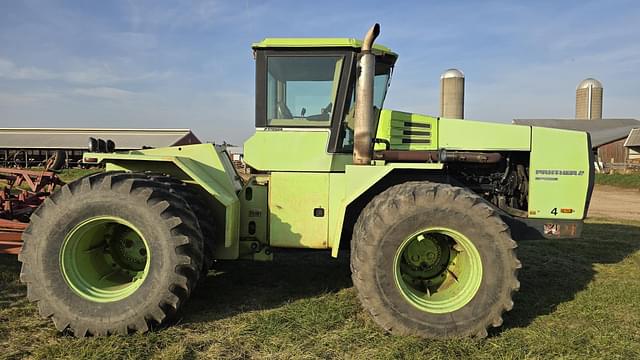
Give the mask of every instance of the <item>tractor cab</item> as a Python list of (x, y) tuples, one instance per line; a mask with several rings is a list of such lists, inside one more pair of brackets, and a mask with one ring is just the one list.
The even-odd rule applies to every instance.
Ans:
[[(295, 167), (299, 172), (302, 162), (309, 165), (308, 171), (336, 171), (350, 163), (354, 144), (354, 132), (356, 85), (358, 73), (358, 62), (362, 41), (353, 39), (321, 39), (315, 38), (303, 39), (269, 38), (253, 45), (256, 62), (256, 97), (255, 118), (256, 132), (245, 145), (245, 161), (256, 170), (288, 170)], [(385, 97), (392, 71), (397, 55), (386, 47), (375, 45), (371, 51), (375, 56), (373, 95), (374, 121), (376, 122)], [(371, 127), (376, 128), (375, 122)]]

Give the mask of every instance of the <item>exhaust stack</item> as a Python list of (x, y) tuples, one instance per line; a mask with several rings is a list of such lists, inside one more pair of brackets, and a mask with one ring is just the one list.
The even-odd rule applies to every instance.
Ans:
[(375, 40), (380, 32), (380, 27), (377, 23), (370, 28), (362, 42), (360, 57), (358, 64), (358, 74), (356, 86), (356, 98), (355, 111), (353, 163), (357, 165), (370, 165), (372, 158), (372, 141), (374, 128), (373, 113), (373, 89), (375, 70), (375, 56), (371, 51)]

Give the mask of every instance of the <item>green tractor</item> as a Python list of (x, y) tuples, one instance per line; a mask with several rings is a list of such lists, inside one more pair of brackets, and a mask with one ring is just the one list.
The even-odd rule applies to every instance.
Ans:
[(373, 43), (380, 30), (376, 23), (362, 41), (351, 39), (267, 39), (253, 45), (256, 65), (255, 134), (244, 143), (244, 159), (253, 174), (246, 182), (239, 177), (224, 147), (206, 144), (122, 152), (91, 152), (84, 154), (84, 162), (105, 165), (105, 172), (84, 177), (57, 190), (33, 214), (23, 239), (21, 280), (27, 285), (29, 300), (37, 303), (41, 316), (52, 318), (57, 328), (80, 336), (137, 333), (171, 321), (216, 260), (270, 260), (282, 248), (330, 250), (331, 256), (350, 254), (352, 278), (363, 307), (381, 327), (390, 333), (431, 338), (486, 337), (488, 328), (501, 326), (503, 312), (513, 309), (512, 294), (519, 289), (517, 274), (522, 265), (516, 255), (517, 239), (579, 237), (587, 210), (594, 179), (589, 135), (581, 132), (443, 118), (382, 109), (397, 53)]

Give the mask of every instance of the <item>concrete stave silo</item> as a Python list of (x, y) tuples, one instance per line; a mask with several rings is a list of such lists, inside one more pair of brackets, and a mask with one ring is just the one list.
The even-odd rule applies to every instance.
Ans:
[(441, 76), (440, 109), (440, 117), (449, 118), (464, 119), (464, 97), (465, 77), (462, 71), (455, 69), (447, 69)]
[(603, 86), (599, 81), (593, 78), (586, 78), (577, 85), (576, 92), (576, 119), (584, 119), (588, 120), (595, 119), (602, 119), (603, 91)]

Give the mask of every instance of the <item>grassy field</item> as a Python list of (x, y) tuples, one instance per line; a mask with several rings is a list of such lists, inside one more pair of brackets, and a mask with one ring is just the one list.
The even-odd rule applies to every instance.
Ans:
[(565, 358), (640, 358), (640, 223), (623, 223), (598, 220), (587, 223), (583, 239), (521, 243), (519, 255), (525, 265), (520, 276), (522, 287), (515, 299), (516, 307), (506, 316), (503, 328), (494, 332), (486, 340), (431, 341), (408, 337), (394, 337), (381, 332), (359, 305), (350, 280), (347, 252), (339, 260), (332, 260), (327, 253), (283, 253), (272, 263), (220, 263), (216, 272), (212, 272), (187, 305), (176, 325), (143, 335), (77, 339), (57, 332), (50, 321), (37, 316), (36, 308), (25, 299), (25, 287), (18, 282), (19, 264), (15, 257), (0, 255), (0, 358), (136, 359), (247, 358), (355, 358), (364, 359), (419, 358), (433, 359), (458, 358), (509, 359), (560, 357)]
[(70, 169), (63, 169), (58, 175), (61, 180), (65, 182), (70, 182), (81, 177), (98, 172), (103, 171), (100, 168), (92, 169), (68, 168)]
[(630, 174), (596, 174), (595, 183), (601, 185), (607, 185), (625, 188), (631, 188), (640, 189), (640, 173), (632, 173)]

